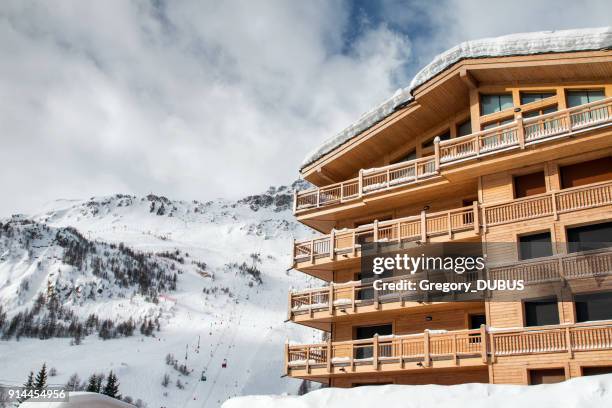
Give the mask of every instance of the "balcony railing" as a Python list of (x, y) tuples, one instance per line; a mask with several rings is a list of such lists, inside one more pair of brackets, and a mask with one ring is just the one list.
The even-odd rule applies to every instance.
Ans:
[(443, 331), (426, 331), (420, 334), (392, 336), (376, 336), (370, 339), (303, 345), (286, 345), (286, 368), (306, 368), (309, 372), (310, 368), (323, 368), (328, 372), (337, 367), (348, 367), (351, 372), (355, 366), (372, 366), (375, 371), (381, 364), (415, 362), (419, 362), (425, 366), (431, 365), (432, 359), (446, 358), (452, 360), (471, 357), (480, 358), (481, 363), (486, 362), (486, 344), (483, 340), (486, 335), (484, 326), (479, 330), (466, 330), (449, 332)]
[(311, 260), (323, 256), (328, 256), (332, 257), (337, 254), (354, 252), (364, 244), (377, 242), (408, 241), (425, 240), (430, 237), (472, 230), (477, 232), (479, 228), (478, 207), (476, 203), (471, 206), (432, 213), (421, 212), (418, 216), (405, 217), (389, 221), (377, 222), (352, 229), (333, 231), (330, 235), (294, 243), (294, 261)]
[(475, 202), (472, 206), (433, 213), (422, 212), (419, 216), (415, 216), (375, 223), (351, 229), (332, 231), (330, 235), (294, 243), (293, 263), (307, 262), (326, 257), (332, 259), (339, 254), (356, 254), (363, 244), (375, 242), (410, 241), (420, 240), (424, 242), (430, 237), (472, 230), (477, 234), (483, 228), (548, 216), (556, 218), (561, 214), (612, 204), (612, 180), (598, 183), (565, 189), (498, 203), (479, 205)]
[(612, 322), (607, 321), (526, 328), (498, 329), (481, 326), (481, 330), (443, 331), (426, 331), (421, 334), (390, 336), (376, 336), (371, 339), (303, 345), (286, 345), (285, 354), (286, 373), (298, 375), (314, 372), (318, 375), (329, 373), (341, 374), (353, 372), (360, 365), (360, 372), (369, 370), (378, 371), (384, 365), (393, 365), (393, 369), (418, 368), (422, 366), (434, 368), (444, 361), (457, 364), (458, 360), (474, 359), (481, 364), (490, 364), (500, 357), (529, 354), (567, 353), (570, 359), (574, 353), (612, 349)]
[(603, 100), (527, 119), (520, 118), (508, 124), (461, 137), (434, 143), (434, 155), (378, 168), (360, 170), (358, 177), (342, 182), (319, 188), (297, 192), (294, 198), (294, 212), (336, 204), (357, 199), (365, 195), (418, 182), (439, 175), (441, 167), (466, 160), (498, 153), (511, 149), (520, 149), (526, 146), (565, 136), (612, 123), (612, 97)]
[[(489, 280), (522, 280), (527, 284), (532, 284), (598, 277), (612, 274), (612, 248), (560, 255), (526, 261), (520, 261), (505, 265), (492, 266), (487, 269)], [(406, 291), (374, 290), (372, 282), (353, 281), (346, 283), (332, 283), (328, 286), (292, 292), (289, 295), (289, 319), (299, 315), (308, 314), (312, 317), (315, 312), (329, 311), (328, 315), (333, 315), (334, 311), (341, 309), (345, 310), (350, 309), (354, 311), (361, 307), (373, 305), (377, 308), (380, 303), (403, 302), (423, 299), (423, 294), (415, 291)], [(439, 275), (435, 274), (427, 278), (432, 282), (436, 282), (436, 277), (440, 276), (443, 281), (471, 282), (485, 277), (467, 273), (462, 275), (452, 274)], [(402, 276), (379, 279), (383, 282), (398, 282), (407, 278), (414, 279), (414, 275)]]
[(489, 268), (489, 278), (492, 280), (524, 280), (526, 284), (534, 284), (567, 280), (589, 278), (610, 275), (612, 274), (612, 248), (610, 249), (604, 249), (546, 257), (533, 260), (516, 262), (505, 266), (497, 266)]
[[(374, 306), (378, 308), (380, 304), (396, 302), (422, 301), (425, 296), (434, 297), (445, 293), (432, 291), (424, 293), (412, 290), (400, 291), (385, 289), (374, 290), (372, 281), (354, 281), (345, 283), (332, 283), (328, 286), (293, 292), (289, 292), (289, 319), (296, 315), (308, 313), (312, 316), (313, 312), (329, 311), (329, 315), (333, 315), (333, 311), (338, 309), (345, 310), (350, 309), (355, 310), (364, 306)], [(484, 278), (476, 273), (455, 274), (444, 271), (429, 271), (426, 278), (431, 282), (474, 282), (478, 279)], [(412, 280), (421, 275), (403, 275), (377, 279), (382, 283), (390, 283), (399, 282), (405, 279)]]

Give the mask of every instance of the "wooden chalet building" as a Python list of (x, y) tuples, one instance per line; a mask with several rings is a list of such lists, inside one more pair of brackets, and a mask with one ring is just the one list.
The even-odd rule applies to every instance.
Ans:
[[(305, 161), (300, 175), (317, 187), (295, 194), (294, 213), (300, 222), (322, 233), (318, 238), (293, 243), (293, 268), (322, 280), (319, 288), (289, 293), (289, 320), (328, 333), (328, 340), (315, 344), (286, 344), (285, 363), (287, 375), (341, 388), (370, 384), (446, 384), (469, 383), (538, 384), (612, 371), (612, 31), (606, 28), (523, 34), (476, 41), (460, 45), (439, 56), (417, 76), (409, 88), (362, 117), (358, 123), (325, 144)], [(503, 273), (532, 283), (557, 278), (573, 291), (571, 296), (539, 298), (537, 292), (527, 290), (521, 302), (413, 302), (398, 293), (375, 297), (362, 295), (373, 287), (362, 279), (360, 267), (361, 248), (365, 242), (414, 242), (424, 245), (439, 242), (479, 242), (492, 267), (486, 273)], [(503, 253), (487, 249), (490, 242), (514, 243)], [(521, 250), (531, 242), (550, 243), (549, 250)], [(608, 242), (611, 248), (590, 248), (591, 242)]]

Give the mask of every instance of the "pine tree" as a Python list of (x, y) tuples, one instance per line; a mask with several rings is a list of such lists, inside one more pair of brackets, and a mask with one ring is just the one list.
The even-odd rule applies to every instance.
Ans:
[(100, 392), (101, 388), (101, 379), (98, 375), (94, 374), (93, 374), (88, 378), (88, 382), (85, 391), (89, 392), (98, 393)]
[[(30, 371), (27, 380), (24, 384), (24, 387), (26, 391), (33, 390), (34, 388), (34, 375), (32, 371)], [(26, 400), (26, 397), (25, 397), (18, 399), (18, 402), (22, 403), (23, 402)]]
[(34, 375), (32, 371), (30, 371), (26, 383), (24, 383), (24, 387), (28, 390), (33, 389), (34, 381)]
[(105, 386), (101, 394), (103, 394), (116, 399), (120, 399), (121, 397), (118, 392), (119, 385), (118, 380), (115, 374), (111, 370), (108, 375)]
[(47, 374), (46, 363), (44, 363), (41, 369), (36, 376), (34, 383), (34, 388), (37, 390), (42, 390), (46, 388), (47, 384)]

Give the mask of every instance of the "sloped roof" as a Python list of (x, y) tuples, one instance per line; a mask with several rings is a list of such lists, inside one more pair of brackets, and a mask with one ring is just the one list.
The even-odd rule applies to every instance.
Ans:
[(355, 122), (334, 136), (326, 140), (319, 146), (307, 155), (302, 164), (301, 169), (314, 162), (326, 154), (334, 150), (390, 115), (399, 107), (413, 100), (412, 92), (418, 87), (452, 66), (458, 62), (465, 59), (493, 57), (513, 56), (612, 49), (612, 27), (594, 28), (521, 33), (464, 42), (438, 55), (426, 66), (415, 75), (408, 87), (399, 89), (389, 98), (371, 110), (365, 113)]

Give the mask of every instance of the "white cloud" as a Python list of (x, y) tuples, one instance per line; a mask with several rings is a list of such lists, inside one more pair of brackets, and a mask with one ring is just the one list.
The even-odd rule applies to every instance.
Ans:
[(210, 198), (221, 195), (240, 196), (295, 179), (302, 158), (315, 143), (337, 130), (397, 87), (394, 81), (411, 50), (406, 39), (381, 25), (369, 27), (347, 49), (343, 36), (349, 23), (346, 3), (325, 1), (293, 2), (160, 2), (155, 6), (145, 2), (40, 2), (33, 4), (17, 1), (0, 5), (0, 50), (5, 57), (0, 63), (0, 157), (4, 200), (0, 200), (0, 213), (29, 210), (44, 201), (62, 197), (81, 197), (118, 192), (146, 193), (152, 191), (182, 198)]
[[(423, 3), (392, 1), (383, 3), (383, 13), (389, 24), (371, 19), (350, 21), (349, 3), (337, 1), (198, 1), (168, 2), (124, 1), (84, 2), (80, 1), (34, 2), (15, 0), (0, 4), (0, 183), (2, 187), (0, 214), (31, 210), (42, 202), (61, 197), (82, 197), (119, 192), (142, 193), (154, 192), (185, 199), (225, 196), (237, 197), (262, 190), (269, 185), (291, 182), (306, 152), (409, 82), (405, 68), (415, 71), (436, 53), (462, 40), (517, 31), (602, 25), (611, 13), (606, 2), (570, 3), (545, 2), (549, 7), (530, 1), (509, 3), (460, 1)], [(346, 44), (348, 32), (360, 34)], [(403, 34), (392, 29), (404, 26)]]

